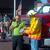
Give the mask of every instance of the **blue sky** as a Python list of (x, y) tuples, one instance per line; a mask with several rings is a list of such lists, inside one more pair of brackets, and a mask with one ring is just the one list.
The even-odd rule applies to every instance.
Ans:
[(47, 3), (47, 0), (41, 0), (42, 3)]

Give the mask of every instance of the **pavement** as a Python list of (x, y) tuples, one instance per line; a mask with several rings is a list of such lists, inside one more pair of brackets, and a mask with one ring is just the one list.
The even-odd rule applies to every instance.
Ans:
[[(11, 41), (9, 42), (0, 42), (0, 50), (12, 50), (12, 42)], [(50, 50), (50, 48), (39, 48), (39, 50)], [(18, 48), (16, 49), (18, 50)], [(26, 48), (26, 50), (27, 50), (27, 49)]]
[(0, 50), (12, 50), (12, 42), (0, 42)]
[[(0, 39), (0, 50), (12, 50), (12, 41), (11, 40), (10, 41), (8, 40), (6, 41), (5, 40), (2, 40)], [(27, 44), (29, 44), (29, 39), (27, 37), (24, 37), (24, 44), (26, 44), (26, 46), (24, 45), (24, 49), (23, 50), (26, 49), (26, 50), (30, 50), (28, 48), (29, 45), (27, 46)], [(48, 48), (45, 47), (45, 48), (43, 47), (43, 48), (39, 48), (39, 50), (50, 50), (50, 47)], [(17, 46), (17, 50), (19, 49)], [(27, 40), (26, 39), (27, 39)], [(26, 47), (27, 46), (27, 47)]]

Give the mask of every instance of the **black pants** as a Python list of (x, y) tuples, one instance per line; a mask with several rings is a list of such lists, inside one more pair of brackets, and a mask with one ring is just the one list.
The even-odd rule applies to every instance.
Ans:
[(22, 36), (13, 36), (13, 44), (12, 42), (13, 46), (13, 50), (16, 50), (17, 45), (19, 48), (19, 50), (22, 50), (23, 46), (21, 45), (23, 45), (23, 41)]
[(2, 35), (2, 39), (5, 39), (6, 37), (6, 33), (3, 32)]

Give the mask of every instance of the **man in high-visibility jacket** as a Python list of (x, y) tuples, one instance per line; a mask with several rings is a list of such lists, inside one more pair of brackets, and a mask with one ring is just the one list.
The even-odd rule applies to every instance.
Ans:
[[(28, 14), (31, 13), (30, 16), (31, 14), (30, 19), (30, 23), (29, 27), (26, 28), (24, 32), (27, 34), (28, 34), (28, 36), (31, 40), (31, 50), (39, 50), (38, 47), (38, 40), (42, 39), (41, 38), (41, 24), (40, 19), (34, 16), (35, 13), (36, 15), (36, 12), (32, 10), (31, 11), (30, 10)], [(33, 14), (33, 15), (32, 16), (32, 14)]]
[[(13, 45), (13, 50), (16, 50), (17, 45), (19, 47), (19, 50), (22, 50), (22, 42), (24, 42), (22, 41), (22, 35), (20, 34), (20, 30), (25, 26), (25, 21), (21, 21), (21, 20), (19, 21), (20, 17), (19, 16), (16, 16), (13, 20), (9, 30), (10, 29), (12, 31), (12, 45)], [(20, 23), (19, 23), (20, 22)]]

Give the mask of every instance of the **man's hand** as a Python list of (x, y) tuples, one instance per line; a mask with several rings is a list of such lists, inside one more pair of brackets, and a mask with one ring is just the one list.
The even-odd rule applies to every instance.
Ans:
[(10, 26), (9, 30), (12, 30), (16, 28), (18, 26), (12, 27), (14, 26)]
[(14, 27), (10, 26), (9, 30), (12, 30), (13, 28)]

